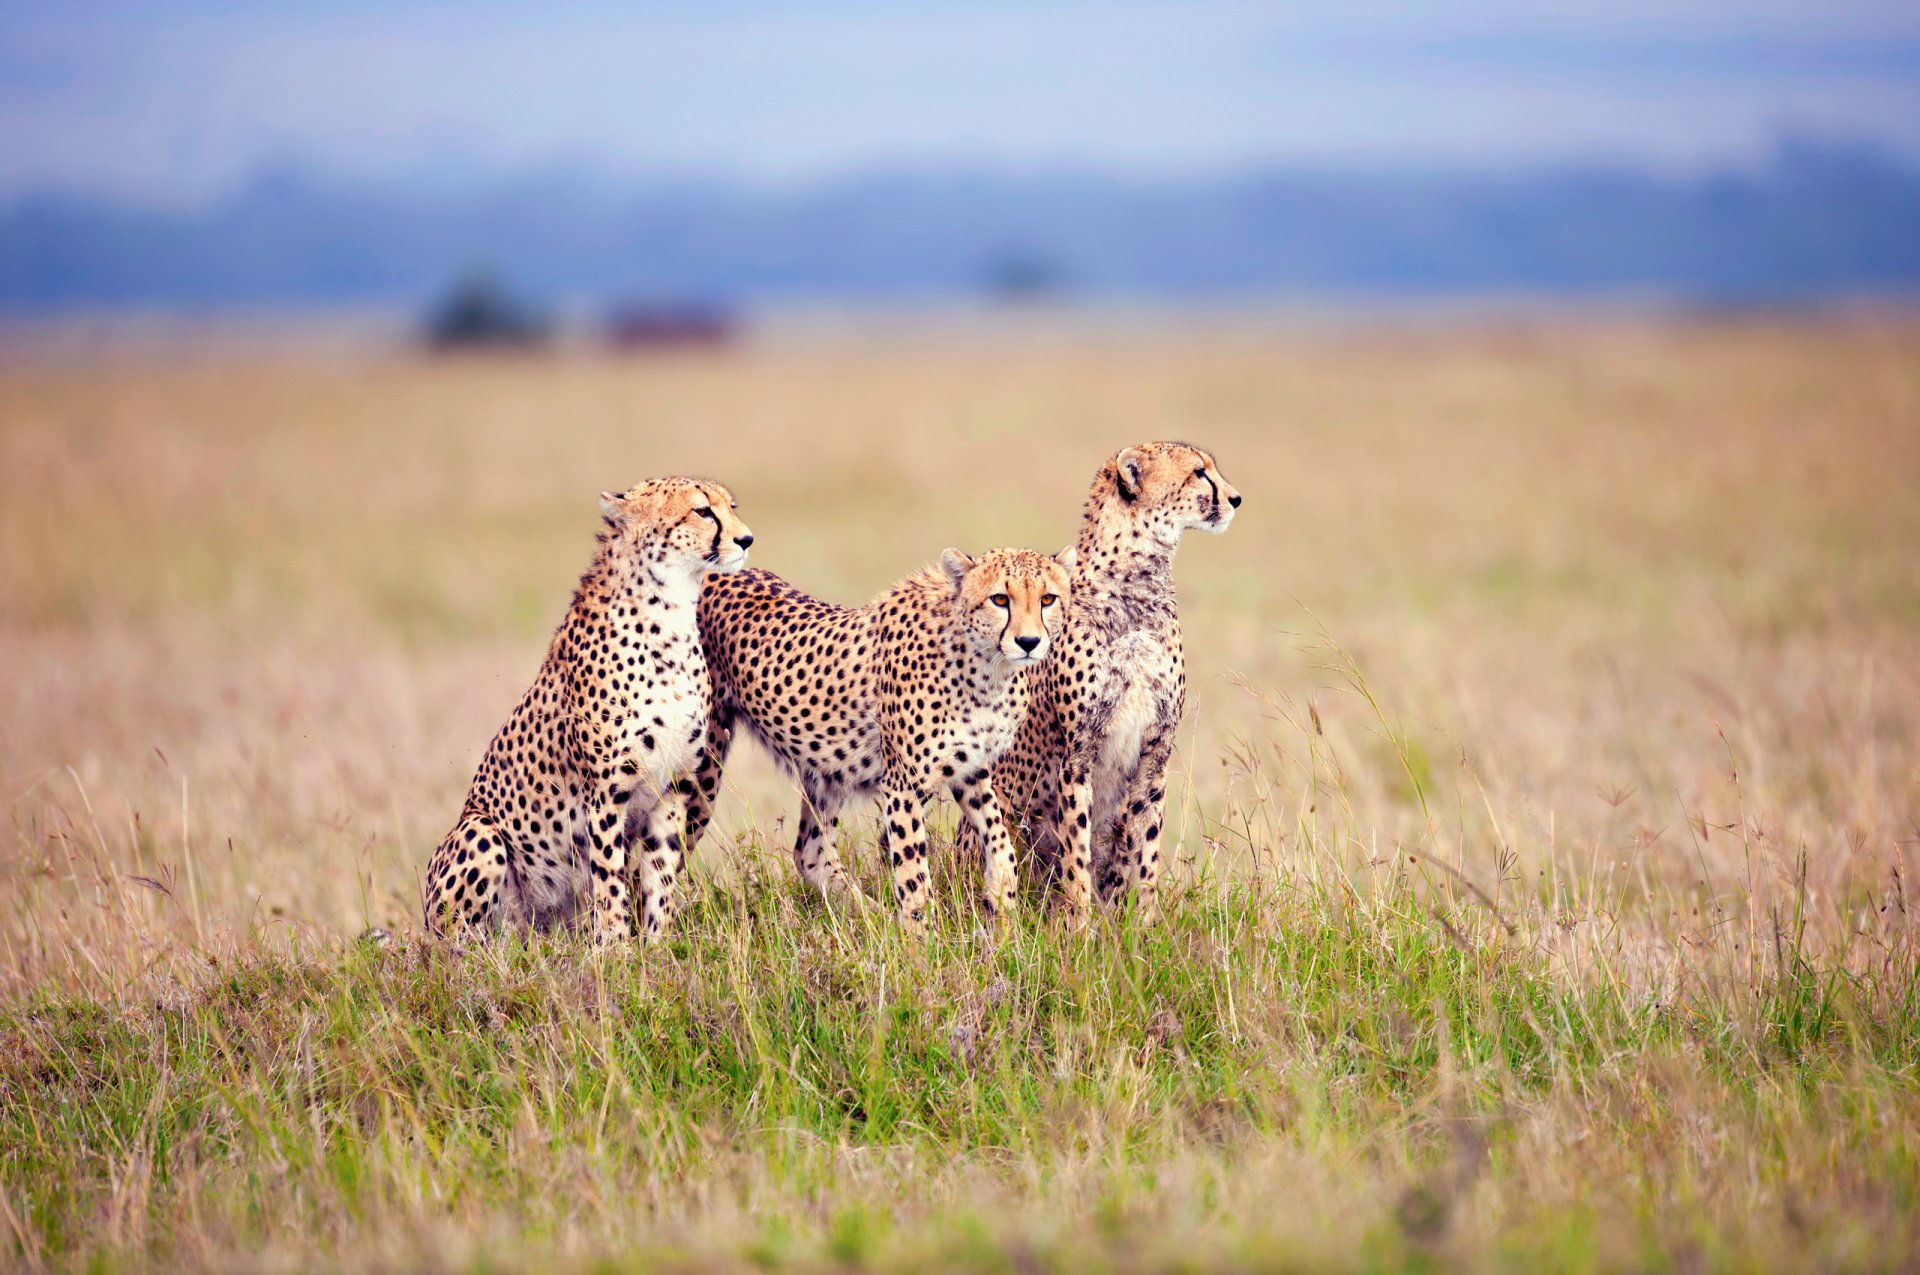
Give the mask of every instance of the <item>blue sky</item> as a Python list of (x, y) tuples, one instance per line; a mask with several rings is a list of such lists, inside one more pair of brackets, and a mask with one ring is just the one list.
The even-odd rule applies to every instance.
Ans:
[(450, 180), (535, 166), (571, 166), (626, 176), (666, 173), (781, 183), (888, 165), (1086, 166), (1164, 175), (1274, 160), (1341, 165), (1493, 163), (1603, 155), (1680, 168), (1761, 155), (1781, 131), (1873, 139), (1920, 158), (1920, 4), (1910, 0), (1690, 0), (1381, 2), (989, 4), (931, 0), (503, 5), (366, 0), (167, 3), (0, 1), (0, 195), (57, 187), (190, 202), (230, 188), (263, 164), (296, 162), (364, 180)]

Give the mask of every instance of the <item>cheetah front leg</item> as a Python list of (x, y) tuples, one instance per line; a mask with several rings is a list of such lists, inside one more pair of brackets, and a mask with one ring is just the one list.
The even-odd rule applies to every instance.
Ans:
[(983, 767), (953, 780), (951, 790), (964, 815), (965, 823), (984, 850), (983, 905), (989, 914), (998, 919), (1010, 917), (1015, 909), (1015, 858), (1012, 842), (1000, 812), (989, 770)]
[(883, 793), (884, 815), (882, 846), (891, 868), (895, 897), (903, 927), (911, 934), (924, 934), (930, 910), (927, 865), (927, 841), (924, 817), (924, 794), (908, 783), (889, 777)]
[(1062, 775), (1056, 838), (1060, 855), (1059, 870), (1061, 887), (1068, 920), (1075, 929), (1087, 925), (1090, 913), (1093, 798), (1091, 749), (1075, 747), (1069, 757)]
[(799, 826), (793, 854), (796, 868), (804, 880), (826, 896), (847, 898), (857, 905), (866, 902), (865, 898), (848, 877), (840, 860), (837, 845), (839, 799), (806, 790), (803, 794)]
[(698, 764), (692, 776), (681, 780), (679, 785), (686, 798), (685, 846), (689, 850), (697, 844), (709, 825), (717, 798), (732, 740), (734, 715), (716, 699), (710, 703), (706, 725), (705, 741), (700, 751)]
[(632, 937), (633, 926), (627, 874), (628, 842), (625, 827), (626, 807), (633, 791), (616, 783), (604, 783), (598, 787), (595, 799), (588, 809), (590, 852), (590, 870), (593, 908), (593, 930), (596, 941), (604, 947)]
[[(954, 840), (954, 864), (957, 869), (969, 872), (982, 867), (986, 862), (986, 852), (979, 831), (971, 820), (963, 820), (955, 827)], [(956, 789), (956, 800), (961, 800)]]
[(683, 871), (685, 859), (684, 841), (687, 817), (686, 785), (677, 783), (668, 786), (648, 814), (641, 837), (635, 875), (641, 906), (640, 922), (643, 940), (649, 944), (656, 943), (667, 933), (676, 913), (675, 886)]
[(1137, 891), (1139, 915), (1150, 922), (1159, 916), (1157, 884), (1162, 865), (1159, 843), (1164, 823), (1165, 779), (1174, 743), (1174, 730), (1170, 724), (1151, 737), (1144, 746), (1139, 763), (1129, 781), (1117, 821), (1122, 829), (1099, 885), (1102, 903), (1113, 904), (1131, 884)]

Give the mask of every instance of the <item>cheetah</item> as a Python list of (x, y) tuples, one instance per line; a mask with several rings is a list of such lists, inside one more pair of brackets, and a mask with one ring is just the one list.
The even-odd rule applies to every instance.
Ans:
[[(623, 493), (602, 493), (597, 550), (535, 680), (484, 754), (458, 821), (431, 857), (425, 885), (425, 923), (433, 933), (483, 934), (507, 925), (547, 930), (576, 922), (591, 890), (593, 936), (603, 944), (632, 935), (632, 895), (639, 896), (646, 938), (657, 940), (672, 919), (674, 882), (682, 866), (686, 781), (704, 744), (709, 680), (695, 617), (701, 577), (742, 568), (753, 540), (725, 486), (678, 476), (644, 482)], [(630, 862), (629, 849), (637, 837), (641, 852)]]
[[(1110, 903), (1133, 885), (1143, 917), (1156, 916), (1166, 771), (1185, 701), (1185, 664), (1172, 569), (1173, 556), (1185, 531), (1225, 532), (1243, 500), (1206, 451), (1181, 442), (1154, 442), (1122, 449), (1099, 470), (1086, 500), (1065, 626), (1051, 661), (1028, 672), (1032, 703), (1014, 744), (994, 767), (994, 789), (1037, 862), (1052, 870), (1073, 923), (1086, 923), (1093, 873), (1099, 872), (1099, 898)], [(960, 836), (962, 857), (981, 854), (981, 846), (964, 827)]]
[(923, 932), (928, 912), (924, 803), (942, 786), (952, 793), (985, 853), (984, 908), (1005, 917), (1014, 906), (1014, 851), (994, 798), (990, 766), (1013, 741), (1027, 703), (1027, 670), (1044, 664), (1065, 620), (1074, 550), (1052, 557), (1029, 550), (996, 549), (975, 559), (949, 548), (936, 566), (907, 578), (862, 607), (848, 608), (817, 600), (764, 569), (707, 578), (698, 614), (713, 680), (705, 754), (688, 797), (688, 845), (694, 844), (708, 822), (736, 725), (743, 723), (798, 781), (803, 797), (794, 861), (804, 879), (824, 892), (862, 899), (843, 871), (835, 844), (839, 810), (854, 796), (880, 794), (885, 814), (881, 844), (902, 925), (910, 932)]

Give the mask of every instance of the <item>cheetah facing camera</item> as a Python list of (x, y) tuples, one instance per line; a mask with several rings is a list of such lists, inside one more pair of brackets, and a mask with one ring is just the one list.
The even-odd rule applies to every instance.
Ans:
[(995, 801), (990, 767), (1013, 740), (1027, 703), (1027, 671), (1044, 662), (1064, 622), (1074, 550), (1052, 557), (1028, 550), (995, 550), (974, 559), (949, 548), (938, 566), (909, 577), (863, 607), (845, 608), (814, 599), (766, 570), (707, 578), (698, 614), (713, 677), (706, 750), (689, 798), (688, 845), (695, 843), (708, 821), (736, 724), (743, 723), (795, 775), (804, 796), (794, 859), (804, 879), (824, 891), (859, 895), (844, 874), (834, 841), (841, 807), (853, 796), (880, 792), (884, 801), (882, 851), (891, 868), (896, 902), (907, 929), (922, 930), (929, 910), (924, 804), (939, 787), (949, 788), (985, 853), (984, 905), (1001, 916), (1013, 907), (1015, 876), (1012, 846)]
[(704, 744), (708, 676), (695, 618), (701, 577), (742, 567), (754, 537), (736, 515), (731, 494), (720, 484), (686, 477), (644, 482), (625, 493), (602, 493), (598, 549), (538, 675), (484, 755), (458, 821), (431, 858), (425, 886), (425, 923), (433, 932), (486, 932), (504, 925), (544, 928), (574, 923), (591, 887), (593, 933), (603, 943), (632, 933), (631, 895), (639, 896), (646, 935), (657, 939), (673, 917), (673, 887), (682, 867), (686, 782)]
[[(1098, 471), (1086, 500), (1066, 624), (1051, 661), (1027, 674), (1033, 701), (1014, 745), (995, 766), (994, 783), (1010, 818), (1017, 820), (1036, 858), (1055, 872), (1069, 915), (1084, 923), (1095, 871), (1102, 901), (1111, 902), (1133, 885), (1143, 916), (1156, 914), (1166, 771), (1184, 706), (1185, 664), (1172, 570), (1174, 553), (1185, 531), (1225, 532), (1242, 501), (1208, 452), (1181, 442), (1155, 442), (1122, 449)], [(962, 856), (980, 851), (962, 828)]]

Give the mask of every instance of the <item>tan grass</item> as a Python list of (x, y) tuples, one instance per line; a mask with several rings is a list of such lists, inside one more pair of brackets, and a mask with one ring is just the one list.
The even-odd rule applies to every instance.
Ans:
[[(479, 363), (351, 360), (6, 369), (0, 376), (0, 761), (10, 812), (2, 974), (13, 986), (73, 975), (70, 934), (106, 935), (117, 909), (177, 936), (186, 920), (175, 900), (125, 881), (174, 873), (197, 899), (196, 933), (206, 937), (277, 917), (332, 934), (408, 918), (421, 858), (455, 808), (474, 757), (533, 666), (587, 550), (594, 491), (653, 473), (696, 469), (732, 482), (761, 537), (755, 558), (827, 596), (857, 601), (948, 544), (1065, 543), (1089, 472), (1109, 448), (1147, 436), (1191, 436), (1215, 448), (1250, 502), (1231, 536), (1189, 544), (1178, 562), (1194, 680), (1183, 843), (1195, 853), (1203, 814), (1245, 797), (1227, 741), (1246, 738), (1288, 801), (1305, 773), (1297, 731), (1270, 731), (1267, 697), (1313, 706), (1352, 803), (1346, 831), (1363, 858), (1422, 848), (1484, 886), (1556, 865), (1686, 909), (1747, 894), (1802, 854), (1822, 925), (1913, 871), (1920, 771), (1920, 338), (1903, 325), (1647, 326), (1367, 336), (1013, 348), (765, 351), (720, 359)], [(1351, 655), (1433, 791), (1424, 816), (1394, 738), (1334, 667), (1327, 638)], [(769, 824), (791, 803), (762, 767), (738, 785)]]
[[(1632, 323), (1183, 339), (1175, 333), (1089, 343), (771, 347), (703, 359), (436, 361), (365, 356), (0, 366), (0, 772), (9, 818), (0, 838), (0, 995), (189, 996), (215, 965), (288, 938), (323, 941), (412, 924), (424, 856), (452, 818), (480, 750), (529, 677), (590, 548), (596, 491), (664, 472), (705, 472), (730, 483), (756, 533), (755, 560), (830, 598), (859, 601), (947, 546), (1067, 543), (1090, 472), (1119, 444), (1181, 436), (1210, 445), (1248, 502), (1228, 537), (1190, 540), (1177, 562), (1193, 690), (1172, 802), (1183, 878), (1313, 881), (1384, 908), (1383, 882), (1413, 877), (1461, 943), (1533, 950), (1570, 984), (1602, 982), (1657, 1000), (1687, 981), (1760, 980), (1799, 950), (1857, 968), (1914, 944), (1920, 815), (1920, 328), (1885, 320), (1812, 324)], [(1298, 1192), (1297, 1245), (1355, 1209), (1341, 1191), (1376, 1176), (1302, 1138), (1192, 1147), (1161, 1163), (1169, 1211), (1259, 1218), (1221, 1166), (1239, 1156), (1264, 1163), (1258, 1189)], [(768, 765), (741, 763), (697, 874), (723, 892), (781, 875), (793, 800)], [(1060, 1167), (967, 1160), (925, 1170), (926, 1189), (1039, 1234), (1101, 1201), (1039, 1203)], [(664, 1186), (652, 1205), (695, 1250), (755, 1208), (753, 1176), (721, 1150), (697, 1201)], [(1529, 1196), (1471, 1195), (1459, 1255), (1576, 1197), (1590, 1180), (1542, 1149)], [(387, 1194), (395, 1232), (350, 1260), (400, 1263), (452, 1243), (448, 1224)], [(1515, 1120), (1521, 1148), (1584, 1135), (1578, 1101), (1559, 1092)], [(1662, 1129), (1723, 1121), (1679, 1078), (1662, 1105)], [(1700, 1143), (1700, 1155), (1740, 1156), (1760, 1117), (1746, 1111)], [(612, 1242), (618, 1213), (555, 1230), (578, 1257)], [(1653, 1149), (1622, 1123), (1595, 1150), (1621, 1173)], [(823, 1147), (821, 1176), (857, 1180), (880, 1150)], [(1808, 1108), (1793, 1108), (1783, 1139), (1810, 1139)], [(1887, 1117), (1912, 1137), (1913, 1105), (1896, 1095)], [(1693, 1176), (1707, 1193), (1730, 1190), (1709, 1166)], [(450, 1262), (487, 1247), (467, 1234)]]

